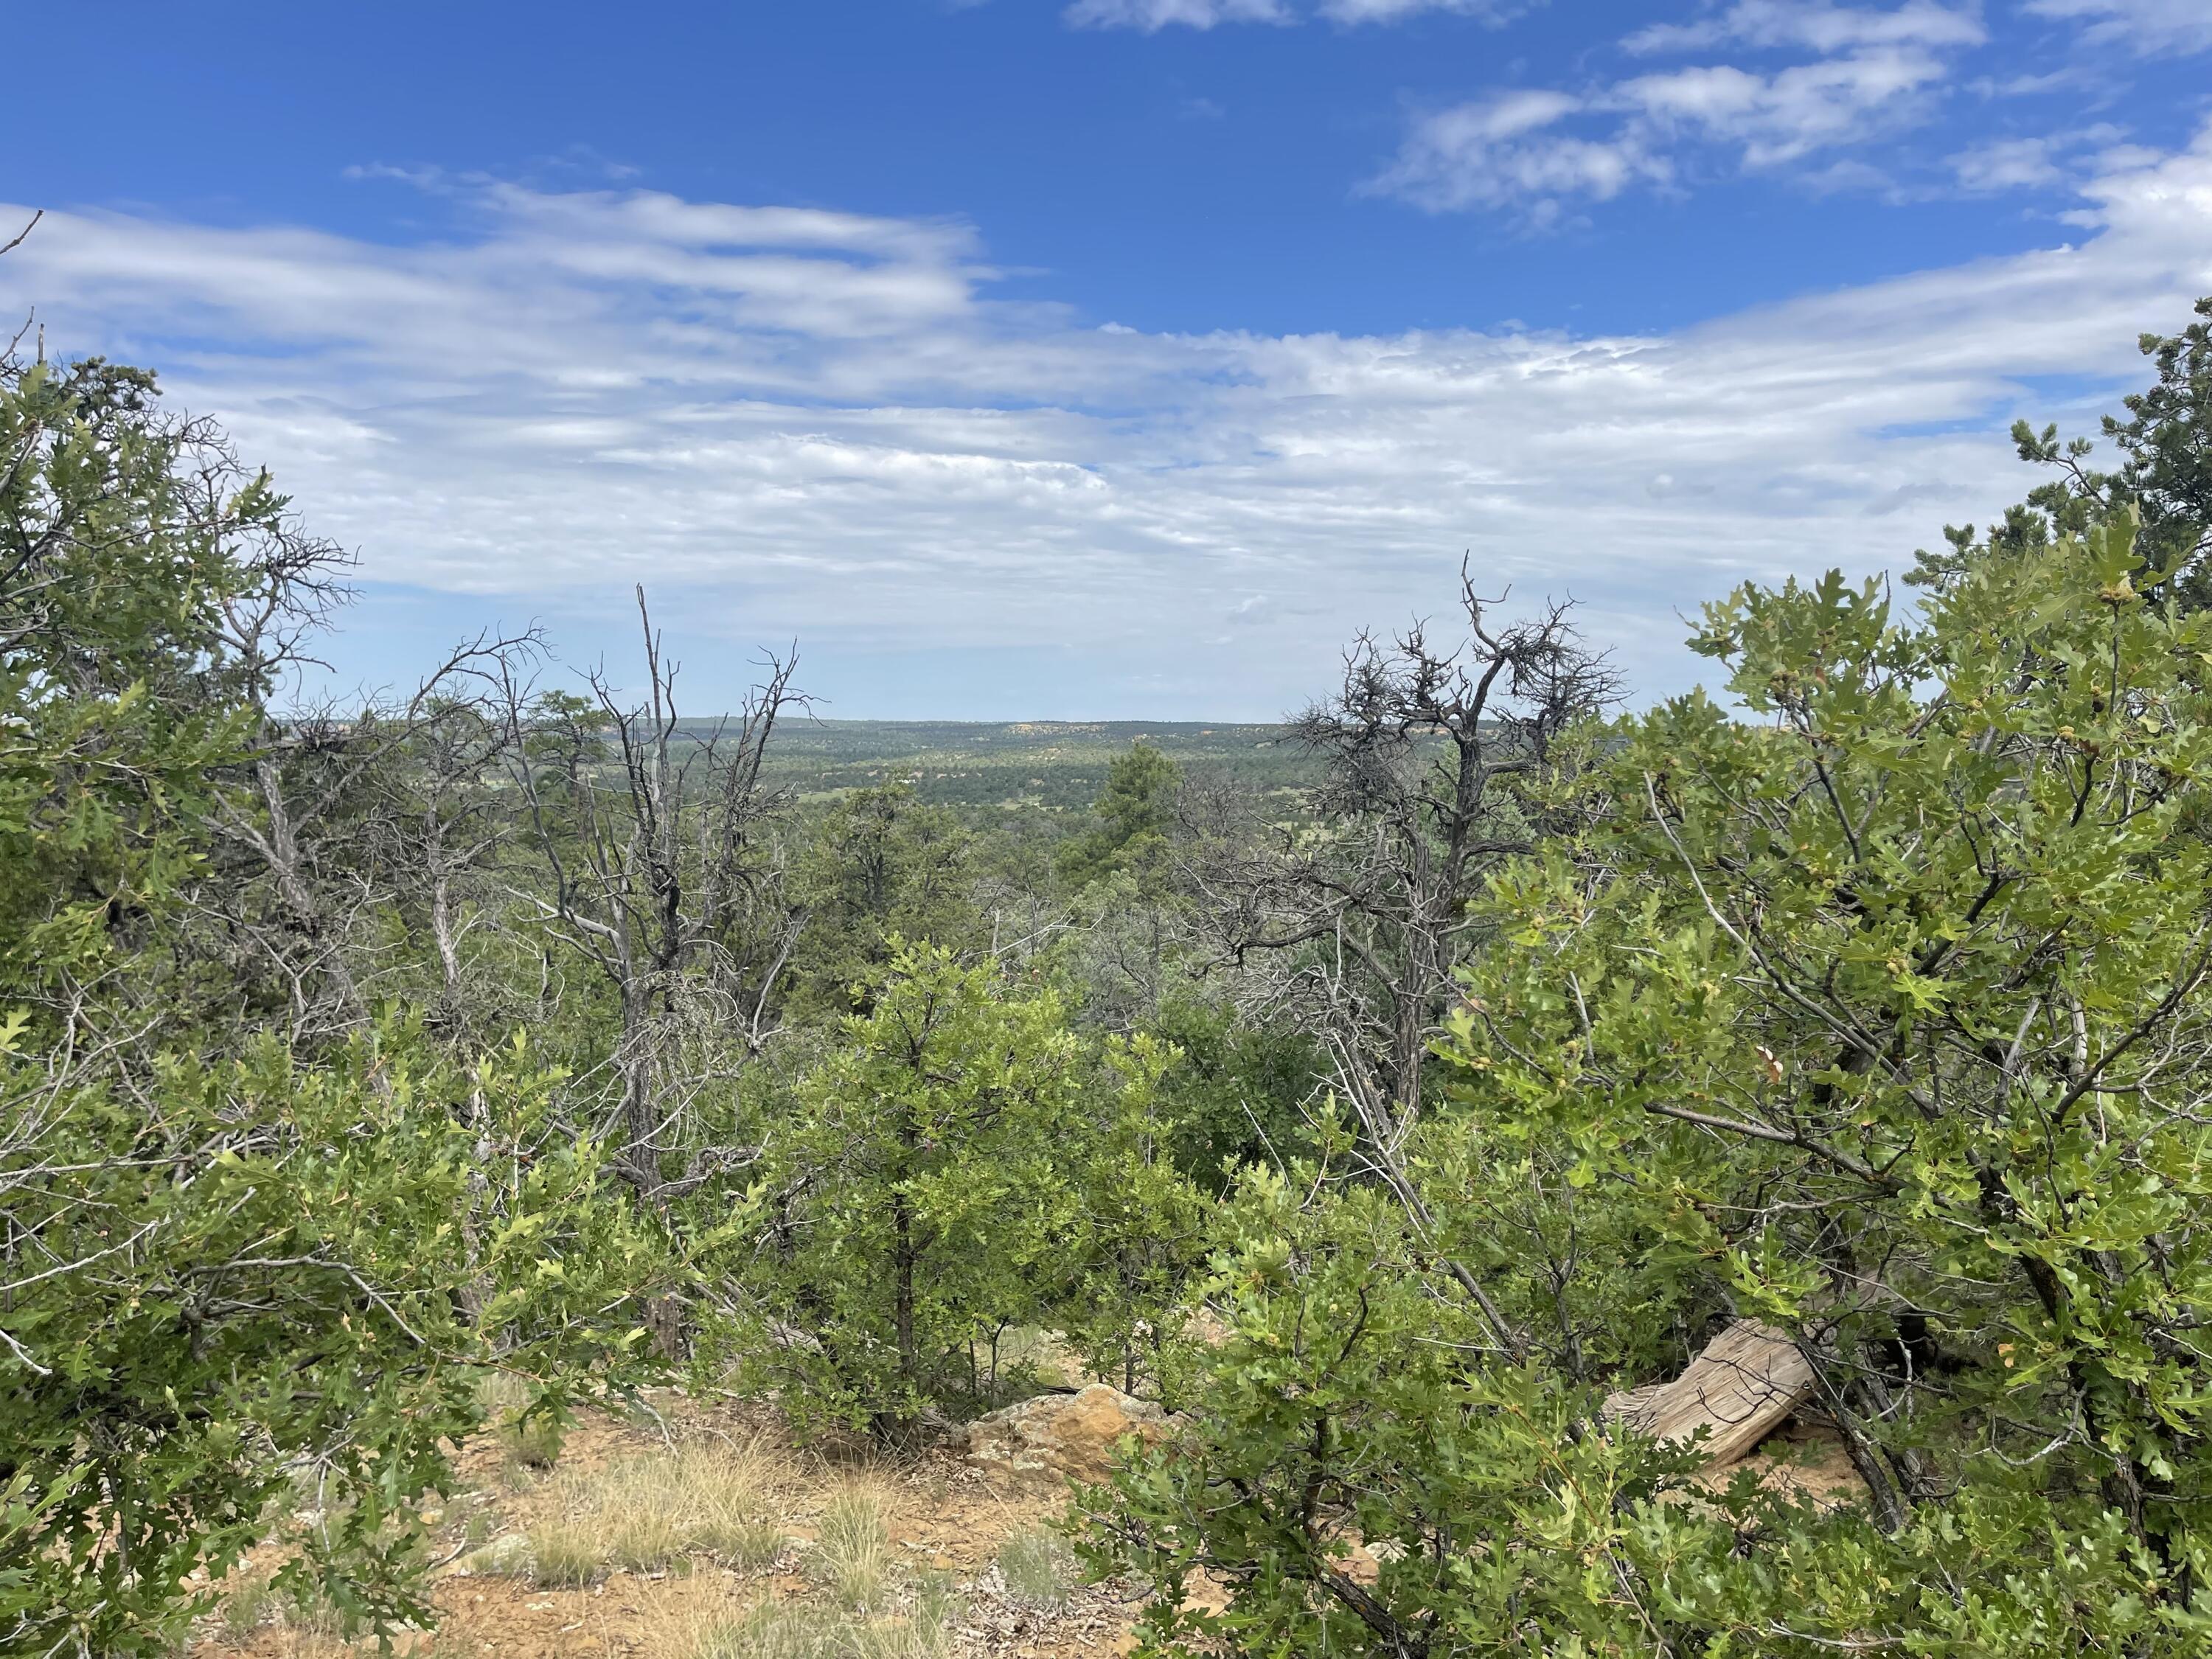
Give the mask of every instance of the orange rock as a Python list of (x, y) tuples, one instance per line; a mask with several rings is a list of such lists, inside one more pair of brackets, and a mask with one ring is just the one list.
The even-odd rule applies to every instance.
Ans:
[(969, 1461), (981, 1468), (1048, 1480), (1097, 1481), (1104, 1478), (1115, 1449), (1132, 1435), (1151, 1443), (1168, 1437), (1180, 1419), (1155, 1403), (1135, 1398), (1104, 1383), (1095, 1383), (1073, 1395), (1043, 1395), (979, 1419), (969, 1427)]

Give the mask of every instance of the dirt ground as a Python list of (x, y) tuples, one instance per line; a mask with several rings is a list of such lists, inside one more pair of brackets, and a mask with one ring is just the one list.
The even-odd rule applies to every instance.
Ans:
[[(957, 1610), (951, 1620), (951, 1655), (1058, 1659), (1127, 1654), (1136, 1608), (1129, 1595), (1111, 1587), (1070, 1587), (1064, 1601), (1047, 1605), (1010, 1594), (994, 1562), (1005, 1541), (1062, 1513), (1066, 1493), (984, 1474), (949, 1447), (903, 1464), (792, 1448), (772, 1413), (734, 1401), (704, 1404), (659, 1390), (647, 1402), (660, 1420), (588, 1413), (566, 1436), (552, 1470), (532, 1470), (489, 1435), (460, 1458), (461, 1487), (435, 1518), (436, 1559), (452, 1558), (434, 1577), (437, 1631), (403, 1638), (397, 1650), (422, 1659), (689, 1659), (701, 1613), (738, 1612), (767, 1601), (818, 1601), (822, 1591), (803, 1568), (832, 1495), (859, 1482), (879, 1496), (895, 1568), (948, 1583)], [(609, 1571), (601, 1582), (577, 1589), (541, 1589), (528, 1577), (472, 1565), (498, 1553), (501, 1540), (519, 1542), (559, 1506), (562, 1486), (628, 1460), (712, 1438), (763, 1450), (773, 1471), (775, 1523), (791, 1542), (771, 1563), (745, 1572), (704, 1560), (669, 1572)], [(291, 1622), (274, 1608), (246, 1630), (239, 1615), (215, 1620), (189, 1652), (196, 1659), (328, 1659), (356, 1650)], [(282, 1562), (281, 1547), (260, 1551), (228, 1582), (248, 1585)]]

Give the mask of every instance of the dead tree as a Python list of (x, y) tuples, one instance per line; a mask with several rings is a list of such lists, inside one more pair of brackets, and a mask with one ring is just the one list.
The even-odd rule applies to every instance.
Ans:
[[(441, 964), (440, 1016), (451, 1024), (458, 1014), (460, 920), (453, 899), (463, 871), (481, 870), (500, 836), (487, 816), (489, 789), (508, 738), (498, 693), (538, 647), (534, 634), (498, 638), (486, 634), (458, 647), (403, 700), (270, 710), (265, 702), (240, 785), (218, 797), (212, 825), (234, 853), (204, 897), (250, 960), (282, 986), (295, 1036), (324, 1036), (367, 1020), (372, 999), (367, 985), (381, 970), (372, 942), (391, 911), (427, 908)], [(276, 665), (295, 669), (301, 659), (291, 640), (270, 632), (288, 623), (256, 594), (229, 607), (236, 649), (274, 689)]]
[[(534, 911), (550, 939), (576, 954), (605, 978), (619, 1011), (616, 1070), (623, 1170), (642, 1197), (657, 1205), (750, 1158), (749, 1149), (686, 1145), (686, 1119), (692, 1103), (708, 1085), (730, 1080), (778, 1031), (776, 992), (804, 917), (787, 902), (776, 852), (765, 833), (781, 801), (763, 781), (763, 767), (777, 721), (805, 700), (789, 684), (796, 658), (771, 656), (740, 710), (700, 727), (682, 723), (676, 696), (678, 665), (665, 660), (641, 587), (637, 594), (648, 684), (641, 703), (623, 698), (602, 671), (587, 677), (588, 696), (558, 694), (532, 700), (525, 686), (510, 683), (507, 703), (514, 774), (541, 882), (512, 892)], [(687, 1154), (680, 1171), (666, 1167), (677, 1152)]]
[(526, 990), (487, 967), (484, 936), (513, 938), (501, 861), (517, 830), (507, 761), (511, 737), (503, 697), (511, 669), (534, 660), (539, 644), (533, 635), (503, 640), (482, 639), (454, 653), (409, 705), (372, 711), (350, 725), (351, 746), (372, 760), (353, 787), (348, 809), (359, 880), (374, 884), (389, 915), (398, 919), (405, 937), (429, 948), (398, 950), (392, 962), (405, 994), (420, 999), (434, 1029), (450, 1039), (473, 1039), (528, 1022), (535, 1012)]
[(1606, 660), (1581, 644), (1565, 604), (1548, 604), (1530, 619), (1500, 627), (1462, 569), (1460, 593), (1467, 637), (1441, 648), (1423, 623), (1386, 642), (1363, 634), (1346, 654), (1340, 688), (1291, 721), (1295, 738), (1324, 763), (1311, 803), (1319, 824), (1241, 832), (1219, 818), (1198, 827), (1186, 865), (1214, 962), (1244, 970), (1247, 998), (1293, 1018), (1322, 1038), (1332, 1057), (1335, 1085), (1357, 1114), (1373, 1152), (1392, 1160), (1421, 1112), (1424, 1062), (1479, 926), (1471, 906), (1499, 860), (1534, 847), (1543, 817), (1527, 786), (1549, 767), (1559, 734), (1616, 696)]

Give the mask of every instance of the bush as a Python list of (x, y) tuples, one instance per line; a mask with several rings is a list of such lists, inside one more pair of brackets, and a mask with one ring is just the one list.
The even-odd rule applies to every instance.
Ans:
[[(1747, 589), (1709, 611), (1698, 637), (1758, 725), (1693, 694), (1614, 731), (1597, 822), (1500, 876), (1482, 922), (1495, 933), (1450, 1018), (1453, 1095), (1396, 1153), (1389, 1188), (1322, 1165), (1249, 1175), (1223, 1215), (1210, 1297), (1232, 1316), (1177, 1448), (1142, 1456), (1086, 1501), (1093, 1562), (1152, 1579), (1146, 1648), (1397, 1654), (1523, 1650), (1814, 1656), (1885, 1648), (1926, 1655), (2194, 1655), (2212, 1632), (2212, 1368), (2194, 1334), (2212, 1314), (2212, 1128), (2193, 1107), (2212, 1072), (2212, 618), (2154, 603), (2124, 522), (2068, 544), (1986, 551), (1945, 579), (1918, 621), (1897, 617), (1877, 583)], [(1747, 1314), (1794, 1337), (1865, 1485), (1863, 1501), (1823, 1514), (1741, 1480), (1717, 1497), (1692, 1486), (1695, 1453), (1644, 1442), (1599, 1411), (1605, 1389), (1671, 1374), (1715, 1322)], [(1227, 1611), (1192, 1605), (1183, 1586), (1202, 1567), (1233, 1587)], [(1380, 1566), (1370, 1578), (1348, 1571), (1355, 1542)]]

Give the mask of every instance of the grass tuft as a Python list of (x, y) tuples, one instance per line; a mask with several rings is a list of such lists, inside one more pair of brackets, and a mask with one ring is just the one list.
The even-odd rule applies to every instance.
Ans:
[(221, 1621), (226, 1639), (242, 1644), (269, 1619), (274, 1610), (275, 1596), (271, 1573), (264, 1571), (241, 1576), (224, 1595), (221, 1609)]
[(772, 1469), (760, 1449), (702, 1439), (615, 1464), (596, 1473), (565, 1472), (555, 1478), (551, 1513), (533, 1526), (520, 1547), (500, 1540), (470, 1559), (474, 1571), (526, 1576), (540, 1588), (576, 1588), (598, 1583), (612, 1571), (683, 1572), (704, 1556), (744, 1571), (767, 1566), (781, 1555), (786, 1539), (771, 1516)]
[(589, 1516), (564, 1516), (532, 1527), (527, 1535), (527, 1548), (518, 1560), (533, 1584), (541, 1589), (582, 1589), (602, 1581), (618, 1559), (594, 1527)]
[(1015, 1599), (1039, 1605), (1057, 1605), (1065, 1602), (1079, 1577), (1079, 1565), (1067, 1542), (1055, 1532), (1042, 1527), (1033, 1526), (1022, 1528), (1005, 1539), (997, 1553), (997, 1564), (1009, 1593)]
[(796, 1601), (769, 1600), (745, 1609), (693, 1612), (679, 1628), (663, 1630), (653, 1650), (671, 1659), (945, 1659), (952, 1646), (951, 1604), (949, 1599), (923, 1600), (905, 1612), (875, 1616)]
[(531, 1412), (536, 1396), (525, 1379), (503, 1372), (488, 1373), (478, 1384), (478, 1400), (491, 1421), (495, 1440), (502, 1453), (502, 1479), (512, 1490), (524, 1490), (529, 1486), (532, 1473), (549, 1470), (557, 1463), (564, 1442), (563, 1430), (550, 1413)]
[(832, 1496), (821, 1518), (817, 1545), (809, 1565), (834, 1600), (842, 1607), (866, 1610), (878, 1606), (889, 1588), (890, 1554), (884, 1498), (878, 1489), (860, 1481), (844, 1485)]

